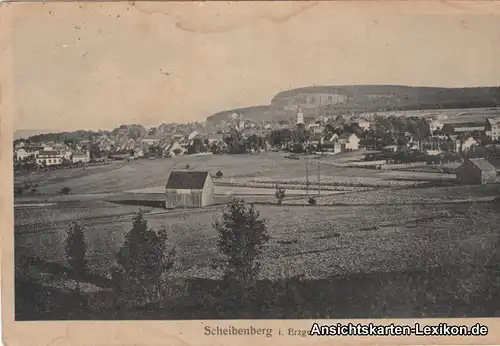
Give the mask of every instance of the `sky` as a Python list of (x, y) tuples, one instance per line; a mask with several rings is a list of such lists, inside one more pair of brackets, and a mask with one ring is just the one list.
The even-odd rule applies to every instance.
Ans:
[(361, 2), (331, 3), (326, 2), (198, 3), (83, 3), (9, 4), (12, 61), (13, 129), (54, 129), (65, 130), (88, 129), (112, 129), (122, 124), (140, 123), (149, 126), (172, 122), (199, 121), (219, 111), (269, 103), (273, 96), (281, 90), (316, 85), (389, 84), (453, 87), (500, 85), (500, 64), (495, 62), (500, 54), (500, 5), (455, 3), (451, 6), (440, 2), (422, 3)]

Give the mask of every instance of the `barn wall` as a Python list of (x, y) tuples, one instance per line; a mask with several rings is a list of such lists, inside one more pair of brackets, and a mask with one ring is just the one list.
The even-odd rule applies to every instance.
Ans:
[(493, 171), (483, 171), (482, 174), (482, 179), (483, 183), (495, 183), (496, 181), (496, 171), (492, 170)]
[(208, 176), (204, 186), (201, 198), (201, 206), (204, 207), (213, 204), (214, 200), (214, 185), (212, 180), (210, 176)]
[(181, 189), (183, 190), (171, 189), (166, 189), (166, 208), (186, 207), (190, 208), (196, 208), (202, 206), (202, 190), (189, 190)]

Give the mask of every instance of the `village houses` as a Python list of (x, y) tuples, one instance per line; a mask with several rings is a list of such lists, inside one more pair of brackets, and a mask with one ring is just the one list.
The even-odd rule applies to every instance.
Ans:
[(36, 163), (40, 165), (53, 166), (62, 164), (63, 160), (63, 156), (58, 152), (60, 151), (52, 150), (42, 150), (38, 155), (36, 159)]
[(72, 158), (72, 162), (73, 164), (80, 163), (88, 163), (90, 160), (90, 153), (88, 150), (86, 153), (80, 150), (78, 150), (74, 152)]
[(496, 141), (499, 140), (500, 136), (500, 118), (488, 118), (487, 120), (486, 118), (485, 131), (487, 136), (491, 137), (491, 139)]

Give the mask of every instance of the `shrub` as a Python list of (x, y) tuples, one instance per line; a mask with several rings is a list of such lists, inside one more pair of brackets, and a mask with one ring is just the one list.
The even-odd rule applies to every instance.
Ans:
[(230, 296), (234, 298), (232, 308), (237, 312), (239, 304), (245, 302), (248, 292), (252, 292), (252, 287), (255, 287), (257, 276), (261, 266), (260, 259), (263, 248), (269, 240), (267, 229), (265, 222), (260, 216), (253, 206), (249, 206), (242, 201), (232, 200), (227, 206), (227, 210), (223, 213), (222, 218), (214, 223), (213, 227), (217, 230), (219, 237), (217, 248), (224, 257), (222, 265), (224, 272), (224, 276), (225, 282), (229, 284), (230, 292)]
[(221, 170), (219, 170), (215, 173), (215, 177), (217, 178), (221, 178), (223, 176), (223, 172), (222, 174)]
[[(167, 235), (164, 229), (157, 232), (148, 228), (148, 225), (141, 212), (134, 218), (132, 229), (126, 234), (124, 242), (117, 255), (118, 268), (114, 274), (118, 281), (118, 285), (120, 292), (129, 293), (132, 297), (148, 303), (156, 302), (160, 302), (164, 296), (163, 292), (165, 285), (165, 274), (173, 267), (174, 263), (173, 258), (174, 250), (167, 251)], [(125, 297), (127, 302), (129, 297)]]
[(313, 197), (309, 197), (308, 202), (309, 205), (316, 205), (316, 203), (317, 203), (315, 198)]
[(276, 190), (275, 195), (278, 201), (278, 204), (281, 204), (283, 199), (285, 198), (286, 194), (286, 190), (277, 186)]
[(61, 192), (61, 193), (66, 195), (70, 193), (71, 189), (68, 187), (63, 187), (60, 192)]
[(66, 242), (66, 257), (69, 265), (73, 271), (77, 278), (81, 278), (85, 274), (87, 262), (85, 257), (86, 255), (86, 246), (84, 233), (82, 228), (75, 222), (70, 228), (67, 235)]

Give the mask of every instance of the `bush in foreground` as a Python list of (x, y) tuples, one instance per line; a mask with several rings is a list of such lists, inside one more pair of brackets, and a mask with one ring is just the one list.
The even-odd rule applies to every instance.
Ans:
[[(237, 312), (240, 305), (248, 302), (249, 294), (255, 286), (261, 265), (260, 260), (263, 248), (269, 240), (269, 236), (264, 219), (260, 217), (259, 212), (255, 210), (253, 206), (249, 206), (242, 201), (232, 200), (228, 205), (220, 220), (216, 221), (212, 226), (217, 230), (219, 237), (217, 248), (224, 257), (222, 265), (224, 272), (224, 279), (230, 294), (224, 296), (224, 303), (230, 305), (229, 309)], [(234, 300), (229, 302), (231, 296)]]
[(77, 279), (81, 279), (85, 275), (87, 267), (86, 252), (87, 247), (86, 246), (85, 238), (82, 227), (78, 223), (74, 223), (68, 231), (66, 241), (66, 258)]
[(126, 300), (133, 304), (141, 302), (150, 303), (158, 303), (162, 301), (163, 297), (163, 291), (166, 285), (165, 274), (173, 267), (174, 263), (173, 258), (174, 250), (168, 251), (167, 236), (166, 231), (163, 229), (157, 232), (148, 228), (148, 223), (140, 212), (134, 219), (132, 229), (126, 234), (124, 242), (117, 255), (117, 259), (118, 267), (115, 272), (115, 280), (118, 280), (118, 289), (119, 293), (124, 294)]

